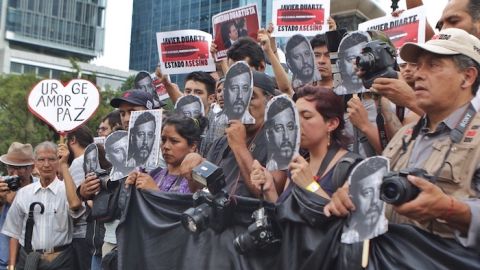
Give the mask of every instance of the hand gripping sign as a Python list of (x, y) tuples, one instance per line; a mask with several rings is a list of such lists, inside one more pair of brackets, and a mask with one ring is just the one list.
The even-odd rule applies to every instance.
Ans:
[(71, 81), (65, 86), (59, 81), (51, 79), (41, 81), (33, 87), (28, 97), (28, 108), (33, 114), (48, 124), (61, 134), (73, 130), (88, 121), (95, 113), (99, 105), (100, 95), (98, 89), (89, 81), (81, 79), (75, 79)]

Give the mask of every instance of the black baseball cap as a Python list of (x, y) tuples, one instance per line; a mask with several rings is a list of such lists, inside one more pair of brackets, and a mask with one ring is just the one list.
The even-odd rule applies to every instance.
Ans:
[(275, 86), (275, 84), (272, 78), (268, 75), (262, 72), (257, 72), (259, 71), (252, 70), (253, 78), (253, 85), (256, 87), (260, 88), (265, 91), (268, 92), (273, 95), (276, 95)]
[(110, 101), (110, 105), (115, 108), (118, 108), (122, 102), (126, 102), (132, 104), (142, 106), (149, 110), (154, 108), (154, 103), (153, 96), (149, 93), (142, 90), (137, 89), (133, 89), (124, 92), (121, 97), (117, 97), (113, 99)]

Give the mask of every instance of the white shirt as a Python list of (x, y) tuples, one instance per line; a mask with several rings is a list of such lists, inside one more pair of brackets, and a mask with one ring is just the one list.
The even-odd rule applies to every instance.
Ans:
[(78, 157), (73, 160), (70, 167), (69, 168), (70, 173), (74, 182), (77, 187), (84, 181), (85, 177), (85, 173), (83, 168), (84, 160), (84, 156), (82, 153), (82, 155)]
[[(82, 182), (84, 181), (85, 177), (85, 173), (83, 168), (84, 160), (84, 156), (83, 154), (73, 160), (71, 166), (69, 167), (69, 171), (76, 186), (77, 187), (79, 187)], [(73, 238), (85, 238), (86, 236), (87, 225), (86, 218), (85, 214), (82, 218), (77, 221), (74, 225), (73, 234)], [(86, 205), (82, 202), (83, 206), (85, 206)]]
[(39, 202), (43, 203), (45, 210), (43, 214), (40, 214), (40, 205), (35, 206), (34, 217), (35, 224), (33, 229), (32, 238), (32, 245), (33, 249), (50, 249), (59, 246), (70, 244), (72, 240), (72, 231), (73, 223), (72, 218), (76, 218), (83, 213), (84, 209), (74, 212), (69, 210), (65, 187), (64, 183), (56, 178), (48, 187), (43, 188), (39, 181), (28, 185), (19, 190), (8, 212), (6, 220), (2, 229), (2, 233), (13, 238), (18, 239), (21, 245), (25, 246), (24, 235), (25, 237), (25, 226), (27, 221), (29, 209), (32, 202)]

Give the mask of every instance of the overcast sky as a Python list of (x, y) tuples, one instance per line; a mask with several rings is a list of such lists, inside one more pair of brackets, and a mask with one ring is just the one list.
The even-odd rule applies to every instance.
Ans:
[[(109, 0), (107, 3), (105, 23), (105, 31), (104, 54), (92, 62), (96, 64), (120, 70), (128, 71), (129, 60), (131, 25), (132, 4), (133, 0)], [(440, 16), (443, 9), (447, 2), (447, 0), (423, 0), (423, 1), (427, 8), (427, 17), (431, 25), (435, 25)], [(390, 10), (391, 1), (383, 0), (378, 0), (379, 3), (382, 3), (384, 10)], [(405, 6), (404, 0), (400, 0), (399, 6), (404, 8)]]

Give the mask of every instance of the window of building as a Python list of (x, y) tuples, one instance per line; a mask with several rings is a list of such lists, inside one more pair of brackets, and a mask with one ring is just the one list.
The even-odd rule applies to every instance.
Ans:
[(22, 64), (14, 62), (11, 62), (10, 68), (10, 72), (13, 73), (21, 74), (22, 72)]
[(23, 67), (23, 73), (28, 74), (36, 74), (36, 67), (31, 65), (24, 64)]
[(42, 78), (50, 78), (50, 69), (42, 67), (38, 67), (38, 72), (37, 76), (41, 77)]

